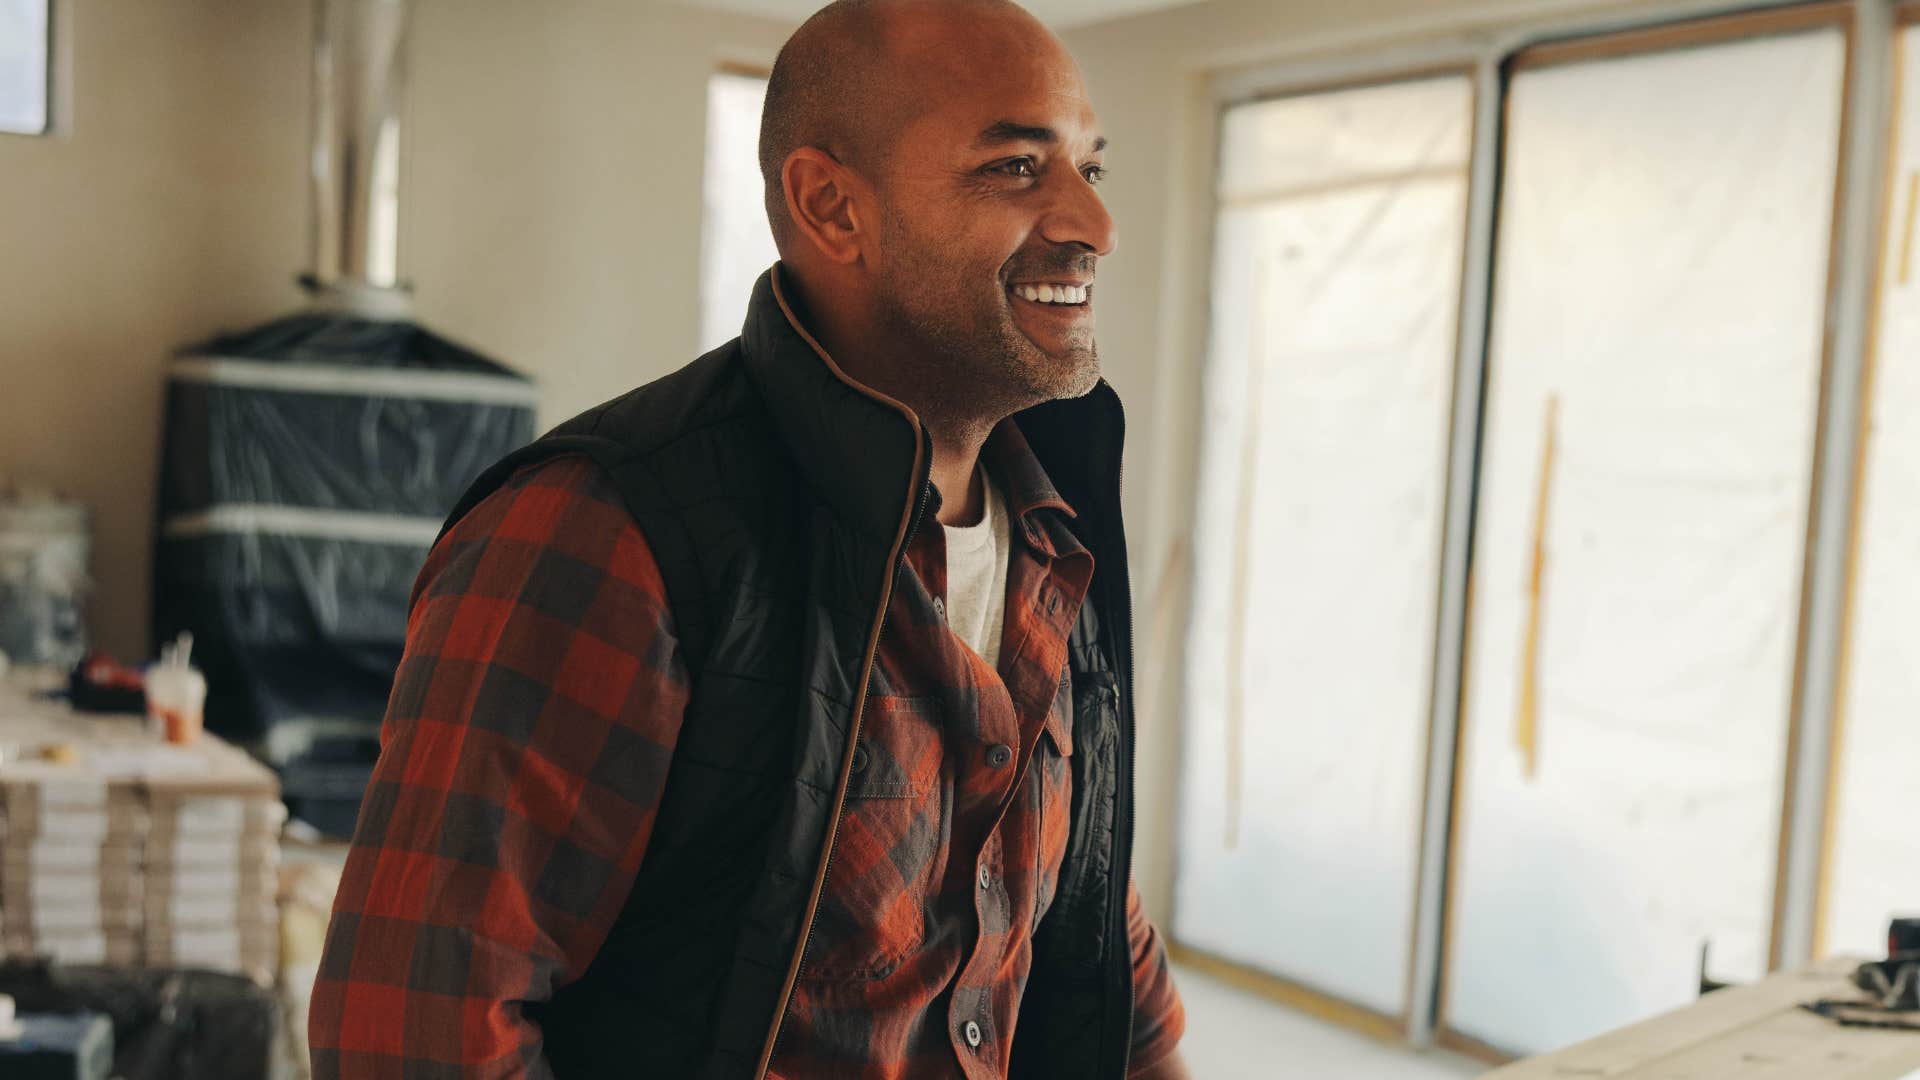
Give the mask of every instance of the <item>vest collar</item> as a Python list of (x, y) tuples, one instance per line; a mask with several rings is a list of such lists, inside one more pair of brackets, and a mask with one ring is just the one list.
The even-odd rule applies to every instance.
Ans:
[[(848, 524), (877, 540), (888, 539), (899, 529), (905, 502), (927, 487), (932, 444), (917, 416), (904, 404), (854, 380), (844, 372), (806, 328), (780, 278), (778, 262), (755, 284), (741, 338), (745, 365), (788, 450), (816, 497)], [(1052, 401), (1016, 414), (1014, 419), (1051, 487), (1047, 498), (1103, 524), (1118, 524), (1119, 457), (1125, 424), (1118, 397), (1103, 378), (1087, 396)]]

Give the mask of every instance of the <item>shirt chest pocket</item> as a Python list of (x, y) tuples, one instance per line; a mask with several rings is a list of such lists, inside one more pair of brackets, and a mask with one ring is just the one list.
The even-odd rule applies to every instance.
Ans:
[(949, 823), (942, 777), (942, 721), (934, 699), (874, 696), (866, 704), (829, 872), (819, 904), (801, 977), (820, 980), (874, 980), (893, 974), (924, 939), (929, 887), (945, 869)]

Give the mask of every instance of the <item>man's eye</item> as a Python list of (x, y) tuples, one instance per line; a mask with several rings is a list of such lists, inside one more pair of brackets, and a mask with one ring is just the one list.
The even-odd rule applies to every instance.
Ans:
[(998, 166), (998, 170), (1008, 175), (1024, 178), (1030, 178), (1038, 175), (1032, 158), (1022, 157), (1005, 162)]
[(1107, 175), (1107, 170), (1100, 164), (1091, 164), (1082, 169), (1082, 174), (1090, 184), (1096, 184), (1104, 180)]

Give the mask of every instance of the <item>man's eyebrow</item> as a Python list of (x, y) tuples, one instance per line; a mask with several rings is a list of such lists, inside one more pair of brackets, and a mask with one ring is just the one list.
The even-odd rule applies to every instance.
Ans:
[[(982, 149), (1018, 142), (1034, 142), (1052, 146), (1060, 141), (1059, 134), (1050, 127), (1025, 124), (1012, 121), (999, 121), (984, 129), (977, 138), (975, 146)], [(1093, 152), (1100, 152), (1107, 146), (1108, 140), (1104, 136), (1094, 139)]]

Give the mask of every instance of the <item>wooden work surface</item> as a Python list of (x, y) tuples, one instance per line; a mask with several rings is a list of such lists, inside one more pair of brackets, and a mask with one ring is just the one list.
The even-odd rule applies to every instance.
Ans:
[(1858, 961), (1836, 959), (1806, 971), (1776, 974), (1756, 983), (1710, 993), (1692, 1005), (1550, 1054), (1529, 1059), (1486, 1074), (1484, 1080), (1557, 1080), (1605, 1078), (1641, 1080), (1920, 1080), (1920, 1032), (1845, 1027), (1796, 1007), (1801, 1003), (1823, 998), (1861, 997), (1846, 979)]
[[(78, 713), (57, 702), (37, 698), (0, 681), (0, 785), (98, 782), (114, 785), (136, 785), (152, 797), (237, 796), (272, 800), (280, 795), (275, 773), (241, 750), (206, 732), (190, 746), (172, 746), (151, 735), (144, 715)], [(43, 757), (45, 749), (56, 744), (72, 748), (70, 759), (57, 761)]]

